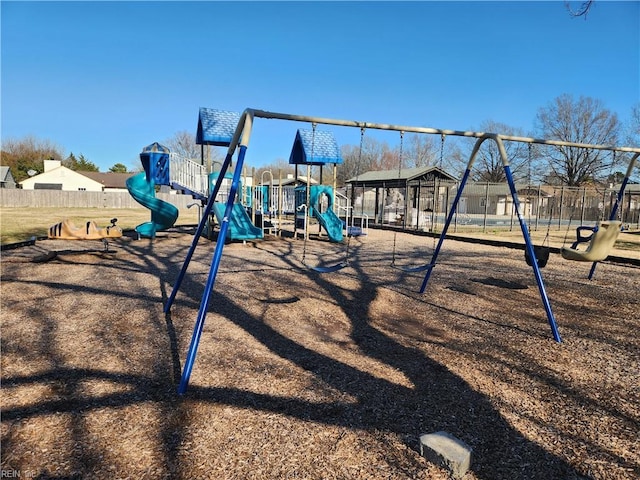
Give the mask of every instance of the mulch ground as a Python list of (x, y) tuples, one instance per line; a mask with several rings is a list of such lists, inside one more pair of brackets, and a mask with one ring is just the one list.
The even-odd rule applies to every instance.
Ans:
[[(100, 242), (48, 240), (2, 254), (2, 469), (29, 478), (52, 479), (289, 479), (448, 479), (450, 472), (420, 457), (419, 435), (444, 430), (473, 448), (472, 468), (464, 479), (635, 479), (640, 477), (639, 267), (609, 263), (600, 264), (593, 282), (586, 279), (590, 265), (569, 262), (554, 254), (542, 274), (564, 343), (554, 342), (532, 271), (519, 250), (447, 240), (424, 294), (418, 293), (424, 274), (392, 268), (393, 232), (374, 231), (349, 243), (349, 268), (322, 275), (301, 265), (304, 241), (286, 238), (226, 245), (187, 393), (181, 397), (175, 393), (209, 272), (214, 243), (201, 239), (169, 315), (162, 312), (193, 238), (188, 231), (162, 232), (154, 241), (122, 237), (105, 252)], [(432, 240), (399, 233), (396, 238), (396, 264), (415, 265), (429, 260)], [(305, 259), (309, 265), (330, 265), (344, 259), (345, 247), (320, 240), (308, 240)]]

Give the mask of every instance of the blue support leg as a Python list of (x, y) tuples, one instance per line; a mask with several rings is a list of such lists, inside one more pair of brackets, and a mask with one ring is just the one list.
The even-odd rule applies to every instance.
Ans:
[(180, 272), (177, 278), (171, 293), (164, 307), (164, 313), (168, 313), (175, 299), (175, 297), (180, 287), (200, 237), (201, 237), (205, 225), (211, 213), (212, 207), (223, 180), (226, 172), (231, 162), (232, 154), (228, 153), (223, 163), (214, 187), (213, 192), (210, 192), (207, 204), (204, 210), (190, 247)]
[(214, 286), (221, 259), (227, 233), (229, 226), (229, 222), (238, 188), (246, 151), (246, 146), (241, 146), (239, 151), (238, 160), (235, 168), (230, 191), (226, 206), (224, 217), (221, 224), (219, 235), (219, 240), (216, 244), (205, 289), (202, 298), (187, 356), (183, 370), (178, 392), (181, 395), (186, 392), (197, 351), (198, 346), (203, 329), (212, 291)]
[(440, 235), (439, 240), (432, 256), (430, 263), (431, 267), (427, 271), (424, 278), (419, 292), (422, 294), (425, 290), (436, 262), (438, 256), (450, 224), (457, 210), (457, 207), (465, 185), (471, 172), (470, 168), (467, 168), (464, 174), (445, 223), (443, 230)]
[(525, 246), (529, 256), (532, 260), (532, 266), (539, 291), (547, 316), (549, 325), (550, 325), (554, 339), (558, 342), (562, 341), (558, 330), (557, 325), (544, 284), (540, 270), (536, 258), (533, 246), (526, 223), (523, 218), (520, 211), (516, 188), (509, 165), (505, 165), (504, 169), (510, 189), (516, 213), (525, 241)]

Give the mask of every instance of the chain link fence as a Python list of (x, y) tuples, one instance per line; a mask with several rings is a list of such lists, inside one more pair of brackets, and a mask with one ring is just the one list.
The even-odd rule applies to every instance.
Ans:
[[(355, 187), (353, 210), (355, 218), (366, 216), (372, 224), (400, 227), (406, 230), (441, 231), (458, 191), (459, 184), (443, 182), (415, 188), (379, 188)], [(594, 224), (599, 221), (609, 219), (619, 190), (619, 186), (601, 187), (577, 187), (517, 184), (516, 188), (522, 216), (531, 231), (552, 229), (561, 230), (580, 224)], [(450, 228), (454, 231), (480, 231), (511, 230), (519, 226), (509, 186), (504, 183), (467, 183), (460, 197), (457, 209)], [(616, 216), (630, 230), (640, 229), (640, 185), (631, 184), (627, 186)]]

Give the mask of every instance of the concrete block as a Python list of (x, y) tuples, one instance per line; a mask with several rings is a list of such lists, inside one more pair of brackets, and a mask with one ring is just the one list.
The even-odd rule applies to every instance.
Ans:
[(422, 456), (428, 460), (449, 470), (452, 474), (453, 478), (458, 479), (462, 478), (471, 467), (471, 457), (472, 449), (462, 441), (443, 431), (429, 434), (424, 434), (420, 436), (420, 451)]

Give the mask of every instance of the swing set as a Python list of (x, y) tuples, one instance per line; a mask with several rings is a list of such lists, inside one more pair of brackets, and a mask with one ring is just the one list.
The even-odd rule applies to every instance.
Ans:
[[(482, 143), (488, 140), (496, 142), (512, 197), (514, 207), (524, 238), (527, 253), (531, 259), (536, 258), (534, 249), (527, 225), (520, 210), (520, 204), (507, 154), (504, 145), (505, 141), (596, 149), (632, 153), (632, 157), (612, 212), (614, 218), (637, 159), (640, 155), (640, 148), (585, 144), (479, 132), (435, 129), (427, 127), (416, 127), (333, 119), (273, 112), (247, 108), (240, 116), (234, 131), (222, 143), (229, 147), (213, 190), (210, 194), (200, 222), (195, 232), (193, 240), (164, 309), (165, 314), (169, 312), (174, 301), (210, 213), (224, 177), (231, 166), (233, 157), (237, 154), (230, 190), (220, 228), (219, 238), (226, 238), (235, 197), (237, 193), (255, 118), (272, 119), (358, 128), (384, 130), (415, 133), (459, 136), (477, 138), (451, 208), (430, 261), (426, 262), (426, 273), (418, 292), (424, 293), (436, 263), (449, 227), (454, 218), (465, 185), (469, 177), (477, 155)], [(178, 390), (178, 394), (184, 394), (188, 386), (211, 297), (217, 276), (225, 242), (217, 242), (214, 251), (206, 284), (202, 297)], [(561, 343), (560, 336), (538, 263), (532, 261), (531, 265), (541, 298), (554, 339)], [(600, 230), (606, 231), (601, 225), (601, 229), (595, 233), (591, 241), (597, 246), (604, 234), (597, 235)]]

